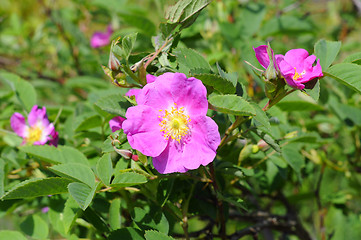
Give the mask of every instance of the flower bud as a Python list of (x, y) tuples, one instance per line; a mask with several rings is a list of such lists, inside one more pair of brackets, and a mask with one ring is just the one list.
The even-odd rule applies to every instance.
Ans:
[(108, 67), (113, 71), (118, 71), (120, 68), (120, 62), (115, 56), (111, 50), (110, 52), (109, 60), (108, 65)]
[(128, 159), (132, 158), (133, 155), (131, 151), (130, 150), (122, 149), (115, 149), (116, 152), (121, 155), (124, 159)]

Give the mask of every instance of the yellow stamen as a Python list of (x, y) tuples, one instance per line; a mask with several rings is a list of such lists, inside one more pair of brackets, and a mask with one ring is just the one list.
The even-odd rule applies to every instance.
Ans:
[(174, 103), (175, 107), (171, 107), (171, 111), (165, 110), (164, 111), (164, 115), (162, 116), (158, 116), (163, 119), (162, 120), (160, 124), (161, 130), (159, 130), (163, 133), (164, 139), (168, 140), (170, 136), (172, 140), (173, 139), (179, 142), (181, 141), (182, 137), (183, 137), (189, 133), (189, 128), (188, 124), (190, 120), (189, 116), (184, 112), (184, 107), (182, 107), (178, 108), (176, 104), (177, 103)]
[(31, 143), (35, 143), (33, 142), (39, 141), (41, 140), (42, 134), (43, 129), (41, 127), (37, 126), (33, 126), (33, 127), (28, 129), (28, 137), (26, 138), (26, 142)]
[(293, 80), (297, 81), (298, 80), (303, 77), (304, 74), (306, 73), (305, 70), (303, 72), (299, 73), (297, 71), (295, 67), (294, 70), (295, 68), (295, 73), (293, 77)]

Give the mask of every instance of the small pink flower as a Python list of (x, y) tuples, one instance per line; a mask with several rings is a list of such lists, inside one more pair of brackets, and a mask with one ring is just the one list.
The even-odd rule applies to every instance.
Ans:
[(141, 89), (137, 97), (137, 106), (131, 107), (126, 111), (126, 119), (123, 123), (122, 126), (132, 148), (137, 150), (145, 155), (153, 157), (153, 164), (157, 171), (161, 173), (184, 172), (192, 169), (196, 169), (201, 165), (206, 165), (213, 161), (216, 155), (216, 150), (220, 142), (220, 136), (217, 125), (210, 117), (206, 116), (208, 105), (206, 88), (201, 81), (195, 78), (187, 78), (183, 73), (167, 73), (155, 78), (154, 82), (148, 84)]
[[(316, 82), (318, 77), (323, 77), (322, 69), (320, 64), (320, 60), (318, 59), (316, 64), (314, 67), (313, 65), (316, 59), (316, 55), (309, 55), (307, 51), (303, 49), (292, 49), (285, 54), (285, 56), (280, 57), (277, 62), (282, 75), (286, 80), (288, 85), (296, 89), (312, 88)], [(312, 86), (307, 86), (308, 83)]]
[(125, 119), (119, 116), (113, 118), (109, 121), (109, 125), (113, 133), (114, 132), (118, 130), (122, 129), (122, 124)]
[(24, 139), (23, 144), (38, 145), (43, 145), (47, 143), (51, 145), (57, 146), (58, 138), (58, 132), (56, 132), (53, 124), (49, 122), (46, 112), (46, 108), (38, 109), (37, 105), (33, 106), (33, 107), (28, 115), (28, 125), (26, 124), (25, 119), (22, 114), (16, 112), (12, 116), (10, 120), (13, 131), (18, 135)]
[(95, 32), (92, 36), (90, 42), (92, 48), (97, 48), (105, 46), (109, 44), (110, 42), (110, 38), (113, 32), (113, 31), (111, 27), (112, 26), (108, 26), (107, 31), (105, 32)]

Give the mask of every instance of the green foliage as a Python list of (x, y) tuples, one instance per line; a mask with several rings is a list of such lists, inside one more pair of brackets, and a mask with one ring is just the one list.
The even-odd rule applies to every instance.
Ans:
[[(315, 1), (267, 1), (154, 0), (32, 1), (5, 1), (1, 6), (0, 52), (0, 207), (0, 239), (139, 239), (156, 240), (217, 238), (222, 239), (360, 239), (361, 139), (361, 67), (360, 21), (357, 6), (346, 1), (322, 3)], [(111, 131), (108, 121), (117, 116), (125, 117), (128, 109), (137, 104), (136, 97), (125, 97), (126, 91), (144, 88), (148, 74), (159, 76), (166, 72), (179, 72), (202, 81), (206, 88), (209, 107), (207, 115), (215, 121), (222, 139), (212, 163), (184, 173), (159, 174), (152, 164), (152, 157), (143, 155), (123, 130)], [(255, 55), (253, 48), (269, 42), (275, 54), (284, 54), (291, 49), (302, 48), (319, 58), (323, 73), (312, 89), (294, 90), (281, 78), (271, 82), (265, 80)], [(14, 133), (10, 119), (14, 112), (20, 113), (26, 118), (34, 105), (46, 106), (48, 118), (59, 134), (58, 146), (30, 145)], [(92, 49), (90, 42), (94, 33), (106, 31), (112, 29), (107, 45)], [(171, 145), (181, 154), (184, 144)], [(190, 127), (190, 134), (197, 130)]]

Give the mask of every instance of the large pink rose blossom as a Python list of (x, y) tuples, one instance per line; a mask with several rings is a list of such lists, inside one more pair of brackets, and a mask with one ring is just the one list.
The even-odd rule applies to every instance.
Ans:
[(113, 133), (114, 132), (118, 130), (122, 129), (122, 123), (123, 123), (125, 119), (119, 116), (113, 118), (109, 121), (109, 125)]
[(28, 115), (28, 119), (27, 120), (28, 124), (26, 124), (25, 119), (23, 115), (17, 112), (13, 114), (10, 120), (13, 131), (18, 135), (24, 139), (23, 144), (39, 145), (43, 145), (47, 143), (51, 145), (57, 146), (58, 140), (58, 132), (56, 132), (53, 124), (49, 122), (46, 112), (46, 108), (44, 107), (40, 109), (37, 105), (33, 106), (33, 107)]
[[(318, 59), (316, 64), (314, 67), (313, 65), (316, 59), (316, 55), (309, 55), (305, 49), (292, 49), (285, 54), (285, 56), (280, 57), (277, 62), (282, 75), (286, 80), (288, 85), (296, 89), (300, 89), (300, 90), (304, 89), (306, 84), (311, 82), (311, 80), (317, 80), (317, 78), (323, 76), (322, 69), (320, 64), (320, 60)], [(312, 81), (315, 85), (316, 82)]]
[(105, 46), (109, 44), (110, 44), (110, 39), (113, 32), (113, 31), (111, 27), (112, 26), (108, 26), (107, 31), (105, 32), (95, 32), (92, 36), (90, 42), (92, 48), (97, 48)]
[(220, 142), (220, 137), (217, 124), (210, 118), (206, 115), (208, 108), (208, 103), (206, 95), (206, 89), (200, 80), (193, 78), (187, 78), (183, 73), (166, 73), (156, 78), (154, 82), (148, 84), (141, 89), (137, 97), (137, 106), (131, 107), (126, 111), (126, 120), (123, 122), (122, 127), (132, 148), (137, 150), (145, 155), (153, 157), (153, 164), (157, 171), (161, 173), (185, 172), (192, 169), (196, 169), (201, 165), (206, 165), (213, 161), (216, 155), (216, 150)]

